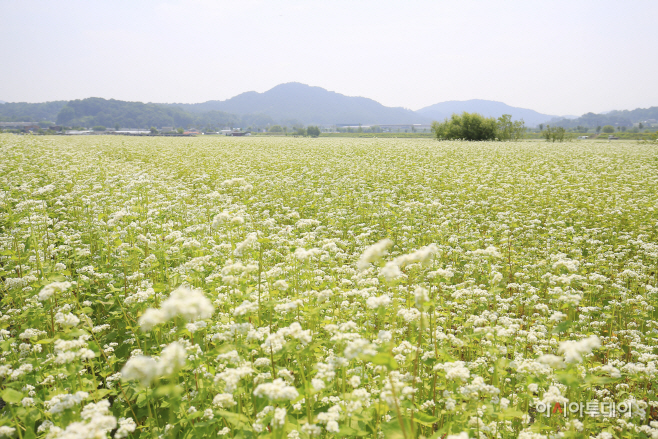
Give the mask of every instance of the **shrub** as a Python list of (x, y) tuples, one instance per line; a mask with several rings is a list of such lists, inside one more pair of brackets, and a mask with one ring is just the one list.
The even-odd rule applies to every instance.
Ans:
[(545, 130), (542, 131), (541, 134), (547, 141), (558, 142), (562, 142), (566, 139), (569, 139), (565, 127), (555, 127), (551, 128), (550, 125), (547, 125)]
[(309, 137), (319, 137), (320, 133), (320, 129), (316, 126), (309, 126), (306, 131)]
[(463, 112), (461, 115), (453, 114), (450, 119), (447, 119), (442, 122), (432, 122), (432, 130), (438, 139), (443, 140), (452, 140), (459, 139), (475, 141), (495, 140), (497, 133), (497, 124), (495, 118), (486, 118), (480, 114)]

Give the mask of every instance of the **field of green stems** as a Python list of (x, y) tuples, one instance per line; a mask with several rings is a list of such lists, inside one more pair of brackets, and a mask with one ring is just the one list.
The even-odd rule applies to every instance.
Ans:
[(101, 438), (387, 438), (397, 439), (578, 438), (658, 438), (658, 146), (632, 143), (440, 142), (430, 139), (253, 138), (200, 138), (44, 137), (0, 135), (0, 438), (96, 439)]

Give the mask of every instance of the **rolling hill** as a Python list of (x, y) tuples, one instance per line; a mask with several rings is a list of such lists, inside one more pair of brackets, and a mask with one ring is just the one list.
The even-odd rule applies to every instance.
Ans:
[(486, 117), (499, 117), (505, 114), (510, 114), (514, 120), (518, 120), (523, 119), (526, 125), (532, 127), (550, 120), (557, 116), (542, 114), (534, 110), (522, 108), (513, 107), (501, 102), (485, 100), (474, 99), (463, 101), (448, 101), (435, 104), (416, 111), (419, 114), (429, 119), (441, 121), (449, 117), (454, 113), (461, 113), (465, 111), (471, 113), (478, 113)]
[(242, 115), (249, 114), (266, 114), (275, 120), (284, 123), (321, 124), (389, 124), (428, 123), (432, 119), (400, 107), (387, 107), (369, 98), (348, 96), (321, 88), (293, 82), (279, 85), (263, 93), (253, 91), (243, 93), (223, 101), (212, 101), (196, 104), (172, 104), (191, 112), (203, 112), (213, 110)]
[(591, 127), (608, 124), (619, 126), (632, 126), (633, 122), (658, 120), (658, 107), (620, 111), (612, 111), (605, 114), (588, 113), (579, 117), (546, 115), (530, 109), (514, 107), (501, 102), (487, 100), (445, 101), (414, 111), (400, 107), (387, 107), (370, 98), (348, 96), (319, 87), (293, 82), (278, 85), (262, 93), (252, 91), (243, 93), (226, 100), (212, 100), (201, 103), (187, 104), (161, 104), (121, 101), (110, 99), (92, 98), (68, 101), (54, 101), (41, 103), (9, 102), (0, 101), (0, 122), (27, 121), (41, 122), (48, 121), (70, 126), (92, 126), (96, 125), (147, 128), (151, 126), (202, 127), (221, 127), (264, 128), (276, 124), (289, 126), (300, 125), (324, 125), (347, 124), (353, 125), (392, 124), (427, 124), (433, 121), (441, 121), (455, 113), (474, 112), (487, 117), (499, 117), (504, 114), (511, 114), (514, 120), (524, 119), (526, 126), (533, 127), (543, 123), (571, 128), (581, 125)]

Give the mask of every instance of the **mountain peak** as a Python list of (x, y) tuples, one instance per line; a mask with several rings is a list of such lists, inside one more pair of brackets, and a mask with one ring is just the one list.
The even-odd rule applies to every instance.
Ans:
[(315, 124), (328, 125), (344, 123), (353, 123), (366, 125), (373, 124), (398, 124), (429, 123), (429, 119), (410, 110), (399, 108), (387, 107), (371, 99), (360, 97), (351, 97), (319, 87), (296, 82), (291, 82), (278, 85), (262, 93), (253, 92), (246, 92), (224, 101), (210, 101), (200, 104), (181, 105), (187, 109), (194, 112), (215, 110), (244, 115), (249, 114), (267, 114), (275, 120), (285, 123), (296, 122), (303, 124)]
[(290, 90), (301, 89), (322, 88), (320, 87), (315, 87), (305, 84), (298, 82), (287, 82), (289, 83), (285, 83), (279, 84), (273, 87), (269, 90), (267, 91), (280, 90)]

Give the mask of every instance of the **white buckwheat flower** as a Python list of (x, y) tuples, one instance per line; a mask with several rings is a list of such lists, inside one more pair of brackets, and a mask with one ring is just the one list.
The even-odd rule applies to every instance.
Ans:
[(279, 378), (270, 383), (259, 384), (254, 391), (254, 395), (258, 397), (266, 397), (271, 401), (295, 400), (299, 395), (299, 394), (295, 387), (287, 385), (283, 379)]

